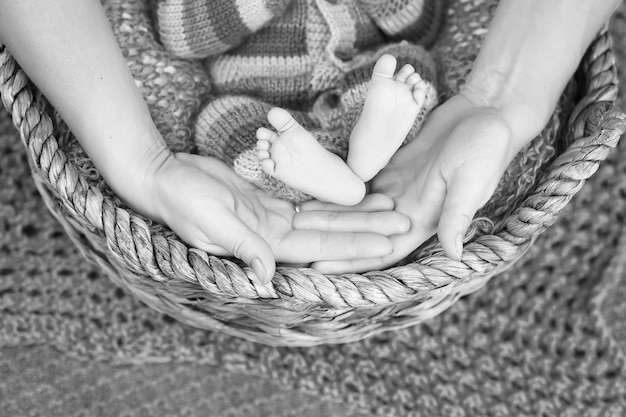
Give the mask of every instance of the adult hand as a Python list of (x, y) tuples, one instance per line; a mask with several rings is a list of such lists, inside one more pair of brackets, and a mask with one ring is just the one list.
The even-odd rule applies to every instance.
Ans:
[[(392, 252), (392, 245), (387, 235), (406, 232), (409, 227), (409, 221), (404, 215), (390, 210), (393, 206), (391, 199), (381, 196), (369, 197), (354, 209), (371, 212), (368, 222), (358, 222), (362, 226), (357, 230), (323, 230), (323, 225), (329, 222), (328, 213), (309, 215), (309, 220), (317, 225), (306, 229), (293, 229), (292, 224), (295, 211), (291, 203), (272, 197), (238, 176), (224, 164), (216, 159), (181, 153), (169, 155), (157, 169), (151, 180), (147, 181), (152, 201), (146, 214), (166, 224), (185, 241), (193, 246), (219, 256), (232, 255), (242, 260), (252, 267), (261, 283), (268, 283), (274, 275), (276, 261), (290, 263), (308, 263), (320, 260), (341, 260), (383, 256)], [(346, 224), (354, 221), (354, 213), (337, 212), (331, 215), (332, 220)]]
[[(389, 254), (348, 260), (330, 260), (315, 262), (312, 267), (324, 273), (336, 273), (357, 272), (382, 269), (400, 261), (436, 232), (446, 255), (451, 258), (461, 260), (463, 237), (477, 210), (490, 198), (507, 166), (517, 150), (513, 143), (511, 130), (505, 117), (496, 109), (478, 105), (464, 95), (456, 95), (433, 112), (415, 139), (397, 152), (387, 167), (380, 172), (371, 183), (372, 192), (381, 193), (393, 199), (396, 211), (410, 217), (411, 226), (408, 232), (391, 236), (393, 252)], [(311, 223), (304, 216), (307, 210), (337, 210), (336, 205), (316, 203), (315, 207), (305, 204), (302, 212), (295, 217), (294, 224), (298, 227), (307, 228)], [(337, 220), (331, 228), (336, 231), (343, 230), (341, 221)]]

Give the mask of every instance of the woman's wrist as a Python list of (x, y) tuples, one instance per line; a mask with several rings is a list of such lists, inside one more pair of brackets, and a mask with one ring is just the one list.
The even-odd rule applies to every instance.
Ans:
[(116, 194), (120, 198), (133, 209), (146, 216), (160, 221), (160, 214), (156, 209), (157, 185), (157, 177), (173, 154), (154, 126), (143, 133), (134, 132), (125, 142), (130, 146), (123, 149), (117, 149), (106, 161), (100, 160), (97, 166), (107, 183)]
[(554, 1), (532, 0), (500, 0), (466, 85), (461, 93), (478, 105), (494, 108), (507, 119), (514, 135), (515, 145), (520, 149), (539, 134), (550, 118), (567, 83), (575, 71), (585, 50), (620, 2), (616, 0), (597, 1), (591, 0), (572, 0)]
[(515, 153), (520, 150), (540, 133), (550, 118), (554, 107), (549, 99), (545, 97), (532, 97), (508, 75), (491, 68), (475, 68), (461, 89), (460, 94), (477, 106), (493, 109), (499, 114), (510, 128), (512, 136), (512, 149)]

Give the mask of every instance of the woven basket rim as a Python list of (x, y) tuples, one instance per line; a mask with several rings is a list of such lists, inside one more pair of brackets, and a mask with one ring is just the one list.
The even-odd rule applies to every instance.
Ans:
[[(570, 117), (572, 143), (551, 165), (537, 182), (537, 189), (528, 196), (508, 219), (502, 231), (494, 235), (482, 235), (465, 245), (462, 261), (456, 262), (439, 253), (401, 266), (357, 274), (325, 275), (309, 268), (278, 267), (272, 286), (263, 287), (252, 281), (253, 272), (248, 268), (241, 268), (235, 262), (189, 247), (178, 239), (152, 234), (143, 217), (129, 210), (116, 206), (76, 170), (53, 136), (54, 127), (44, 100), (4, 47), (0, 45), (0, 92), (5, 108), (10, 112), (34, 166), (33, 175), (41, 175), (48, 188), (53, 189), (68, 212), (104, 235), (112, 256), (130, 270), (149, 276), (156, 281), (178, 279), (200, 285), (207, 292), (217, 297), (278, 298), (285, 296), (340, 307), (353, 307), (392, 304), (413, 299), (428, 292), (493, 274), (509, 266), (526, 252), (536, 237), (555, 221), (560, 211), (593, 173), (611, 148), (615, 147), (624, 129), (624, 114), (610, 106), (616, 98), (618, 81), (609, 33), (605, 29), (596, 39), (580, 66), (586, 77), (585, 94)], [(591, 109), (597, 109), (598, 122), (586, 123), (594, 114)], [(610, 109), (611, 118), (601, 119)], [(568, 192), (563, 191), (562, 183), (567, 183)]]

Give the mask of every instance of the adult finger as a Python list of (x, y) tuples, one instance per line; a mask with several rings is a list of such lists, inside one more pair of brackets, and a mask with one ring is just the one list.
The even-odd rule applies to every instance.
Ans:
[(295, 229), (310, 229), (333, 232), (371, 232), (386, 235), (392, 235), (407, 232), (412, 224), (408, 217), (400, 213), (392, 211), (370, 212), (345, 212), (323, 211), (308, 211), (295, 214), (292, 224)]
[(213, 216), (220, 219), (220, 224), (218, 228), (212, 228), (204, 233), (209, 236), (211, 242), (209, 245), (221, 247), (234, 256), (240, 259), (252, 268), (261, 284), (267, 284), (272, 280), (275, 270), (275, 260), (273, 252), (269, 244), (259, 235), (242, 222), (236, 215), (227, 209), (223, 209), (212, 213)]
[(485, 178), (485, 168), (478, 166), (469, 166), (468, 168), (456, 172), (448, 183), (447, 192), (438, 225), (438, 237), (445, 254), (452, 259), (461, 260), (463, 247), (463, 239), (468, 228), (476, 213), (494, 191), (495, 186), (491, 178)]
[(340, 260), (325, 260), (312, 263), (312, 268), (326, 274), (357, 273), (383, 269), (392, 266), (404, 258), (419, 245), (419, 234), (414, 231), (412, 234), (398, 235), (391, 238), (393, 248), (393, 252), (382, 256), (374, 256)]
[(326, 211), (343, 212), (388, 211), (394, 209), (394, 203), (391, 198), (383, 194), (377, 193), (366, 195), (360, 203), (352, 206), (347, 206), (324, 202), (317, 200), (310, 200), (301, 204), (301, 211)]
[(276, 258), (281, 262), (295, 263), (312, 262), (323, 260), (340, 260), (378, 257), (390, 254), (393, 249), (391, 241), (385, 236), (374, 233), (361, 233), (327, 232), (312, 230), (293, 230), (286, 234), (275, 247)]
[(218, 245), (212, 244), (204, 244), (201, 249), (212, 255), (217, 256), (233, 256), (233, 254), (225, 249)]
[(323, 273), (332, 274), (337, 274), (355, 272), (364, 272), (374, 270), (379, 270), (390, 267), (403, 259), (434, 234), (435, 230), (434, 223), (427, 221), (420, 221), (421, 218), (427, 219), (432, 217), (433, 208), (429, 206), (422, 206), (416, 201), (405, 202), (399, 202), (397, 208), (407, 212), (413, 212), (414, 214), (410, 230), (406, 233), (394, 235), (389, 238), (393, 247), (393, 252), (383, 256), (355, 257), (353, 259), (337, 260), (321, 260), (313, 263), (312, 267)]

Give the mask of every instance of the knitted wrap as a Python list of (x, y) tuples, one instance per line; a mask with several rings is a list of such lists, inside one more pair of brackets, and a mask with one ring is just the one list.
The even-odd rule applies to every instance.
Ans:
[[(331, 45), (344, 55), (360, 48), (361, 43), (374, 35), (371, 27), (373, 22), (390, 40), (408, 40), (415, 43), (429, 45), (433, 41), (441, 23), (443, 2), (435, 0), (347, 0), (343, 1), (329, 0), (313, 1), (277, 0), (154, 0), (156, 4), (157, 28), (162, 42), (172, 54), (186, 58), (202, 58), (221, 53), (238, 46), (254, 33), (268, 26), (273, 19), (282, 15), (292, 2), (302, 5), (307, 4), (309, 10), (313, 4), (330, 22), (331, 38), (335, 38)], [(351, 36), (340, 38), (331, 33), (340, 30), (339, 25), (343, 30), (352, 31)], [(297, 26), (285, 29), (289, 31), (298, 31)], [(295, 14), (302, 14), (301, 10)]]
[[(339, 88), (343, 74), (350, 69), (363, 63), (357, 56), (366, 49), (381, 47), (389, 40), (408, 40), (416, 44), (431, 43), (441, 24), (443, 16), (442, 3), (432, 0), (415, 2), (405, 1), (393, 1), (388, 4), (381, 1), (361, 4), (358, 0), (271, 0), (244, 1), (240, 0), (157, 0), (156, 23), (160, 39), (171, 54), (186, 58), (206, 58), (205, 65), (218, 94), (251, 95), (275, 105), (303, 111), (303, 104), (325, 91)], [(389, 34), (388, 40), (382, 35)]]
[(383, 40), (373, 24), (351, 0), (333, 5), (323, 1), (294, 1), (285, 14), (236, 48), (218, 56), (208, 58), (204, 63), (218, 94), (251, 95), (272, 104), (296, 110), (305, 110), (306, 104), (322, 92), (339, 88), (343, 74), (350, 66), (358, 64), (352, 60), (359, 44), (374, 46), (383, 44)]

